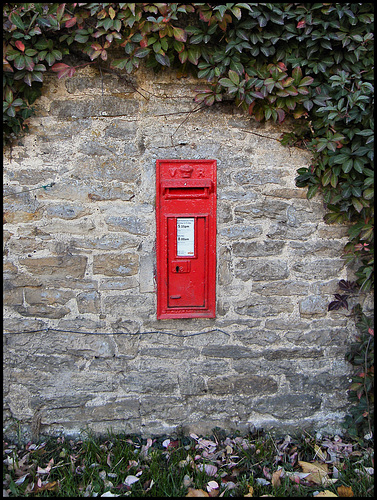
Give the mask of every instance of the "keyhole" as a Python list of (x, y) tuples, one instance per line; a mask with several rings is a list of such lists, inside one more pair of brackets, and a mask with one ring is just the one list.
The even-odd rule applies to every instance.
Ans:
[(179, 266), (176, 266), (176, 271), (178, 274), (179, 270)]

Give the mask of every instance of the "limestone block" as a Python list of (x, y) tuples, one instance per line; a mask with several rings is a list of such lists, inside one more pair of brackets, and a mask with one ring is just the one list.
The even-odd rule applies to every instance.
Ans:
[(239, 257), (260, 257), (273, 255), (277, 255), (281, 254), (286, 244), (284, 241), (272, 240), (268, 240), (261, 242), (236, 242), (232, 244), (233, 255)]
[(130, 116), (136, 114), (139, 108), (139, 102), (132, 99), (122, 99), (116, 96), (104, 96), (103, 98), (83, 100), (82, 101), (74, 100), (56, 100), (51, 103), (50, 110), (51, 115), (56, 116), (60, 119), (79, 119), (91, 117), (110, 116)]
[(299, 309), (301, 317), (309, 317), (314, 315), (317, 316), (326, 316), (327, 312), (329, 301), (328, 299), (322, 296), (309, 296), (299, 302)]
[(20, 264), (26, 267), (27, 270), (32, 274), (45, 276), (46, 275), (65, 278), (82, 278), (84, 277), (87, 261), (87, 257), (80, 255), (63, 255), (61, 256), (54, 256), (34, 258), (30, 258), (20, 259)]
[(235, 310), (238, 314), (256, 317), (271, 316), (275, 316), (281, 313), (291, 313), (293, 310), (293, 302), (288, 298), (275, 295), (270, 297), (260, 296), (256, 294), (252, 294), (249, 298), (243, 301), (238, 301)]
[(94, 291), (87, 292), (83, 292), (77, 295), (76, 299), (79, 312), (82, 313), (89, 313), (98, 314), (100, 311), (100, 296), (98, 292)]
[(260, 281), (281, 280), (286, 278), (289, 276), (289, 272), (287, 263), (281, 260), (271, 260), (247, 259), (240, 259), (235, 266), (235, 273), (236, 277), (244, 281), (252, 279), (256, 281)]
[(316, 395), (310, 395), (282, 394), (284, 395), (268, 396), (253, 404), (252, 409), (257, 411), (260, 413), (269, 414), (280, 419), (288, 419), (297, 420), (297, 415), (301, 415), (301, 418), (310, 417), (317, 411), (319, 411), (321, 406), (322, 398)]
[(221, 376), (209, 379), (207, 383), (209, 394), (217, 394), (221, 395), (226, 394), (235, 394), (258, 395), (262, 394), (275, 393), (278, 388), (276, 381), (269, 377), (261, 377), (248, 374), (243, 375), (231, 376)]
[(299, 275), (304, 276), (309, 276), (313, 279), (328, 279), (334, 276), (339, 276), (340, 271), (344, 266), (344, 262), (339, 259), (332, 258), (312, 259), (305, 258), (297, 262), (292, 266), (292, 270)]
[(124, 253), (120, 254), (110, 253), (95, 255), (93, 258), (93, 274), (102, 274), (108, 276), (130, 276), (136, 274), (139, 268), (139, 260), (138, 255), (131, 253)]

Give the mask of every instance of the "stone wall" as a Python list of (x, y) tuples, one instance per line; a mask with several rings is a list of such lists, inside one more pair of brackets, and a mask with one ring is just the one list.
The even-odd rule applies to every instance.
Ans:
[[(11, 435), (18, 425), (26, 439), (41, 434), (77, 434), (86, 427), (102, 433), (110, 430), (149, 435), (175, 432), (180, 429), (204, 433), (216, 426), (246, 432), (250, 426), (279, 429), (325, 428), (338, 430), (346, 409), (349, 366), (343, 357), (355, 329), (346, 312), (326, 312), (340, 279), (350, 279), (340, 255), (347, 240), (345, 226), (328, 226), (323, 222), (324, 208), (320, 195), (308, 201), (304, 190), (295, 187), (296, 170), (311, 161), (306, 150), (282, 146), (277, 139), (290, 125), (258, 124), (228, 102), (201, 110), (193, 101), (198, 82), (189, 77), (178, 80), (172, 72), (156, 75), (144, 69), (127, 78), (86, 67), (72, 78), (59, 80), (53, 75), (47, 78), (42, 97), (36, 103), (37, 114), (30, 122), (30, 133), (5, 152), (4, 167), (4, 331), (4, 410), (6, 434)], [(155, 272), (155, 159), (216, 159), (218, 171), (217, 270), (217, 315), (216, 319), (156, 320)]]

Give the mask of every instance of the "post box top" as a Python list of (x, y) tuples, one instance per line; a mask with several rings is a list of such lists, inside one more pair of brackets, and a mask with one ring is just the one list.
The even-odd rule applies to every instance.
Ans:
[(172, 179), (176, 180), (181, 179), (210, 179), (215, 182), (216, 180), (216, 160), (211, 159), (199, 160), (162, 159), (156, 161), (157, 169), (157, 181)]

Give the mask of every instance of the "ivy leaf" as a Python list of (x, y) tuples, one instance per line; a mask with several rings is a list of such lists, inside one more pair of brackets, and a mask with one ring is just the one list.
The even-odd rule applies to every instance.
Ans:
[(25, 28), (24, 24), (20, 16), (14, 12), (10, 14), (10, 21), (18, 28), (22, 30), (26, 29)]
[(346, 308), (348, 311), (348, 305), (347, 298), (348, 300), (348, 295), (344, 295), (336, 294), (334, 296), (336, 300), (331, 302), (328, 306), (328, 311), (337, 310), (338, 310), (342, 307)]
[(52, 71), (58, 73), (57, 75), (59, 79), (66, 76), (72, 77), (75, 72), (75, 68), (64, 63), (55, 63), (51, 68)]
[(25, 45), (19, 40), (18, 39), (15, 43), (15, 46), (22, 52), (26, 51), (25, 50)]
[(176, 40), (182, 42), (186, 42), (187, 38), (187, 34), (184, 29), (173, 27), (173, 35), (175, 39)]
[(357, 198), (353, 197), (352, 200), (351, 200), (354, 207), (358, 213), (360, 213), (364, 207), (362, 203)]
[(239, 76), (235, 71), (231, 70), (229, 70), (228, 74), (230, 79), (235, 86), (239, 85)]
[(151, 49), (146, 47), (144, 48), (139, 47), (135, 52), (135, 57), (142, 58), (146, 57), (149, 53), (150, 53)]

